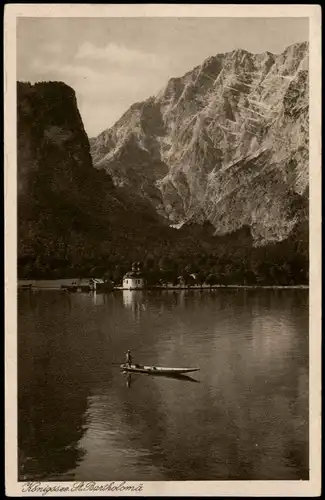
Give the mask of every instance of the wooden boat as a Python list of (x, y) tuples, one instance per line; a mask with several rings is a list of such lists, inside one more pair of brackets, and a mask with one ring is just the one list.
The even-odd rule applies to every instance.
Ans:
[(126, 364), (122, 364), (121, 367), (122, 370), (127, 372), (155, 374), (168, 375), (175, 375), (179, 374), (179, 375), (192, 372), (199, 371), (199, 368), (171, 368), (167, 367), (145, 366), (134, 364), (130, 365)]

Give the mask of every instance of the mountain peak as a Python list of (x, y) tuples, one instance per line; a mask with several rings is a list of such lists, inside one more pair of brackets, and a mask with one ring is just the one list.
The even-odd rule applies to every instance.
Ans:
[(291, 44), (285, 48), (284, 53), (286, 53), (292, 50), (299, 49), (303, 50), (307, 50), (309, 47), (309, 42), (307, 41), (301, 41), (303, 42), (298, 42)]

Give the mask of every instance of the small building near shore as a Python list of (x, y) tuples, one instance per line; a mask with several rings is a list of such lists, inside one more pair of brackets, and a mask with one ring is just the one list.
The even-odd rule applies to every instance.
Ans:
[(139, 262), (135, 263), (133, 263), (132, 268), (132, 270), (124, 275), (123, 280), (123, 289), (140, 289), (144, 288), (145, 284), (145, 282), (143, 274), (141, 271)]
[(104, 281), (103, 279), (89, 278), (73, 278), (69, 279), (65, 278), (64, 279), (44, 280), (18, 280), (18, 288), (22, 290), (63, 290), (72, 292), (110, 291), (113, 287), (112, 283), (108, 281)]
[(70, 291), (84, 292), (95, 291), (106, 291), (112, 289), (112, 283), (103, 280), (103, 279), (92, 278), (88, 279), (83, 279), (73, 280), (66, 288)]

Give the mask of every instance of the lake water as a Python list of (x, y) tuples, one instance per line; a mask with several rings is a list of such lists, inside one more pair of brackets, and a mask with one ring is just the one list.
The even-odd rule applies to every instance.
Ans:
[[(119, 291), (108, 294), (63, 294), (59, 292), (21, 292), (18, 299), (19, 461), (19, 479), (120, 481), (187, 480), (287, 480), (308, 479), (308, 290), (269, 290), (219, 289), (212, 291)], [(123, 361), (127, 349), (131, 349), (135, 362), (166, 366), (200, 367), (200, 371), (192, 375), (193, 380), (181, 380), (143, 375), (125, 376), (117, 365)]]

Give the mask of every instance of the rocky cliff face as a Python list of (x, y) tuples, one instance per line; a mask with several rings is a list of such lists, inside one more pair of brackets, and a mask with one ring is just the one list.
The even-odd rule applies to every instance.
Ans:
[(214, 226), (216, 235), (225, 235), (246, 226), (250, 228), (255, 246), (285, 240), (296, 225), (308, 217), (308, 43), (291, 45), (280, 56), (269, 53), (252, 54), (242, 49), (212, 57), (180, 78), (172, 78), (160, 93), (144, 102), (134, 104), (114, 126), (90, 141), (94, 166), (109, 173), (115, 185), (123, 187), (149, 201), (156, 211), (168, 219), (169, 224), (179, 227), (185, 224), (209, 222)]
[[(64, 220), (72, 222), (68, 204), (74, 204), (79, 189), (84, 179), (91, 173), (92, 165), (88, 142), (78, 110), (74, 91), (62, 82), (32, 84), (26, 83), (17, 83), (17, 159), (19, 255), (34, 253), (39, 254), (41, 248), (46, 252), (60, 253), (60, 247), (68, 246), (69, 230), (65, 225)], [(75, 230), (72, 226), (70, 235)]]

